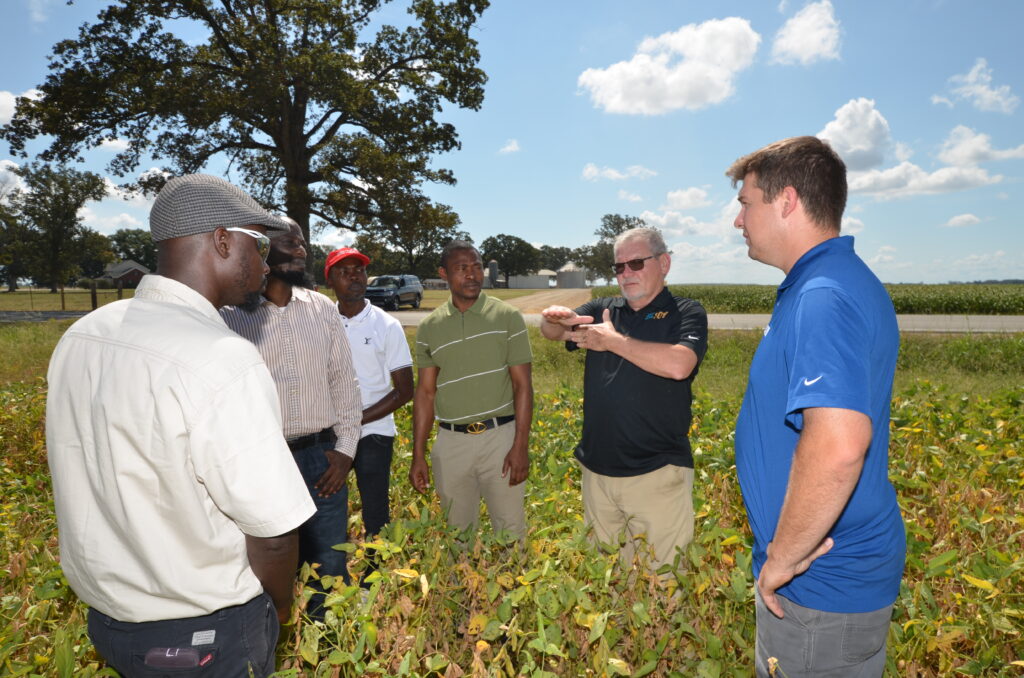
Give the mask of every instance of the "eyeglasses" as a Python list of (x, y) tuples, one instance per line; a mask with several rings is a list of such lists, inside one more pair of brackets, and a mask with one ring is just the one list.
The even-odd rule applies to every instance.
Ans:
[(646, 257), (629, 260), (625, 262), (619, 262), (613, 263), (612, 268), (616, 275), (622, 274), (627, 266), (633, 271), (638, 271), (643, 269), (647, 260), (655, 258), (661, 255), (651, 255)]
[(224, 230), (244, 233), (252, 237), (257, 240), (257, 249), (260, 256), (265, 262), (269, 253), (271, 242), (268, 236), (255, 230), (238, 227), (229, 227)]

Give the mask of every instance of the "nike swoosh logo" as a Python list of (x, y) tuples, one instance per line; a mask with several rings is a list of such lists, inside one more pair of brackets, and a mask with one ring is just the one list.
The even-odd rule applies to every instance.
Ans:
[(814, 384), (821, 379), (823, 375), (818, 375), (820, 376), (812, 380), (808, 380), (807, 378), (804, 378), (803, 382), (805, 386), (810, 386)]
[(699, 340), (699, 338), (697, 336), (687, 335), (687, 339), (697, 341), (695, 340)]

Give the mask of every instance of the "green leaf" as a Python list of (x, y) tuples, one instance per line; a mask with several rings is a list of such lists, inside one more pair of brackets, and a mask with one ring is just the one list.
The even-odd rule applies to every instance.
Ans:
[(948, 569), (948, 565), (959, 558), (959, 552), (954, 549), (934, 557), (929, 560), (927, 566), (925, 577), (932, 577), (944, 572)]

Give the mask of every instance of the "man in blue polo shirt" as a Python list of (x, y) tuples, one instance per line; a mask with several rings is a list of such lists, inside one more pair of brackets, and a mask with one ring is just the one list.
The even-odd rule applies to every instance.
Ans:
[(885, 288), (854, 252), (852, 236), (838, 237), (847, 191), (845, 164), (827, 144), (812, 136), (782, 140), (737, 160), (726, 172), (735, 185), (741, 181), (740, 210), (734, 225), (743, 232), (750, 258), (779, 268), (787, 275), (778, 289), (773, 315), (754, 357), (735, 436), (737, 472), (754, 540), (753, 562), (757, 618), (756, 675), (768, 676), (768, 657), (775, 658), (785, 676), (880, 676), (884, 670), (886, 638), (905, 560), (905, 533), (894, 489), (888, 479), (888, 432), (891, 392), (899, 342), (895, 313)]

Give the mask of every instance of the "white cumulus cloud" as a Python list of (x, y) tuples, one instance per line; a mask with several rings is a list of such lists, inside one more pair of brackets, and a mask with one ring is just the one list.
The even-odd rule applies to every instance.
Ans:
[(633, 202), (642, 202), (642, 197), (638, 194), (627, 191), (621, 188), (618, 192), (618, 199)]
[(696, 187), (689, 188), (672, 191), (667, 194), (667, 203), (662, 209), (679, 210), (689, 210), (705, 206), (711, 204), (708, 198), (706, 190)]
[(8, 91), (0, 91), (0, 125), (5, 125), (12, 119), (16, 109), (16, 101), (18, 97), (26, 97), (32, 99), (39, 99), (42, 95), (41, 91), (34, 89), (30, 89), (18, 95)]
[(843, 159), (850, 171), (864, 170), (881, 164), (886, 150), (891, 141), (889, 124), (885, 118), (875, 107), (875, 101), (864, 97), (851, 100), (838, 109), (833, 120), (817, 135), (830, 143), (833, 148)]
[(518, 141), (515, 139), (509, 139), (506, 143), (498, 152), (502, 154), (506, 154), (519, 152), (521, 150)]
[(139, 218), (124, 212), (109, 216), (102, 216), (87, 204), (79, 210), (78, 214), (82, 219), (85, 226), (106, 235), (111, 235), (121, 229), (145, 229), (146, 225)]
[(25, 188), (23, 180), (13, 171), (20, 167), (16, 162), (6, 159), (0, 160), (0, 200), (4, 199), (8, 194), (14, 190)]
[(616, 181), (620, 181), (628, 179), (645, 179), (656, 176), (656, 172), (640, 165), (634, 165), (627, 167), (625, 171), (621, 171), (608, 167), (599, 167), (593, 163), (589, 163), (584, 166), (582, 174), (583, 178), (589, 181), (596, 181), (600, 179), (606, 179)]
[(734, 81), (738, 74), (750, 66), (761, 40), (760, 35), (752, 29), (748, 20), (735, 17), (682, 26), (679, 30), (644, 39), (631, 59), (603, 68), (589, 68), (578, 77), (578, 87), (589, 91), (594, 106), (610, 113), (657, 115), (680, 109), (696, 110), (725, 101), (735, 90)]
[(1006, 262), (1006, 252), (1002, 249), (991, 253), (975, 254), (971, 254), (964, 257), (953, 262), (953, 267), (961, 269), (974, 270), (989, 272)]
[(841, 231), (843, 234), (852, 235), (862, 232), (865, 226), (863, 221), (854, 217), (843, 217), (841, 225)]
[(943, 225), (947, 227), (964, 227), (974, 225), (980, 223), (980, 219), (976, 216), (968, 213), (955, 216), (951, 218)]
[(932, 102), (937, 104), (941, 103), (952, 106), (954, 100), (968, 101), (978, 110), (993, 112), (1012, 113), (1019, 104), (1019, 97), (1013, 94), (1008, 85), (993, 86), (992, 69), (988, 68), (987, 60), (979, 57), (969, 72), (952, 76), (949, 80), (951, 98), (937, 95), (932, 96)]
[(835, 18), (833, 6), (829, 0), (822, 1), (807, 5), (785, 23), (775, 36), (772, 49), (773, 61), (780, 63), (808, 65), (819, 60), (835, 60), (839, 58), (840, 36), (840, 24)]
[(998, 183), (1003, 179), (1002, 175), (991, 176), (983, 169), (975, 167), (944, 167), (930, 173), (910, 162), (903, 162), (896, 166), (883, 170), (873, 170), (851, 173), (849, 177), (849, 188), (852, 193), (862, 193), (872, 195), (880, 199), (888, 199), (919, 195), (948, 193)]
[(128, 140), (121, 138), (109, 138), (102, 141), (99, 146), (101, 150), (113, 152), (118, 152), (126, 150), (129, 146)]
[(975, 132), (970, 128), (963, 125), (959, 125), (952, 130), (947, 138), (943, 143), (939, 156), (942, 161), (948, 164), (958, 166), (973, 166), (979, 163), (988, 161), (1024, 158), (1024, 143), (1014, 148), (1001, 150), (992, 148), (990, 135)]

